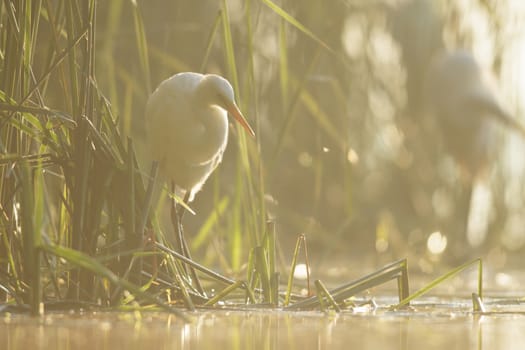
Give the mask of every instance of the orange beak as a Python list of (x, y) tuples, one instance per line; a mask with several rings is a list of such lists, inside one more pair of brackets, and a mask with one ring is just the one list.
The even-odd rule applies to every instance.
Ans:
[(241, 125), (250, 135), (250, 136), (255, 137), (255, 133), (245, 118), (242, 114), (239, 109), (235, 103), (230, 102), (226, 104), (226, 105), (228, 113), (230, 113)]

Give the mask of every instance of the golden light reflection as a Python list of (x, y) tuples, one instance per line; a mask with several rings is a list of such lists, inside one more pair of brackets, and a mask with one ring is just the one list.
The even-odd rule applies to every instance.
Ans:
[(355, 165), (356, 164), (359, 162), (359, 156), (357, 152), (353, 149), (349, 149), (347, 153), (347, 159), (350, 163)]
[(440, 232), (438, 231), (437, 231), (430, 234), (427, 240), (427, 248), (430, 253), (434, 255), (438, 255), (443, 253), (446, 250), (448, 242), (447, 237)]
[(347, 17), (344, 24), (342, 36), (341, 35), (343, 46), (347, 55), (352, 59), (356, 59), (363, 54), (364, 49), (365, 35), (364, 31), (367, 21), (365, 16), (361, 14), (355, 14)]
[(297, 264), (294, 271), (294, 278), (300, 280), (306, 280), (309, 273), (309, 269), (307, 265), (303, 263), (299, 263), (301, 264)]

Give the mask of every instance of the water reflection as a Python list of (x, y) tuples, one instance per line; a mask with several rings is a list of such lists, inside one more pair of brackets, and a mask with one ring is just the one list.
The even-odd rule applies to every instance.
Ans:
[(525, 342), (525, 335), (522, 331), (525, 324), (525, 316), (521, 313), (513, 313), (483, 316), (469, 314), (467, 305), (452, 303), (440, 308), (431, 304), (417, 307), (418, 311), (391, 312), (383, 311), (375, 313), (354, 314), (346, 313), (328, 315), (317, 312), (290, 312), (252, 310), (246, 311), (201, 311), (191, 314), (194, 322), (185, 324), (172, 315), (161, 313), (145, 313), (138, 317), (129, 314), (107, 313), (76, 315), (50, 315), (40, 320), (19, 315), (4, 315), (0, 323), (0, 349), (113, 349), (117, 348), (136, 349), (196, 349), (207, 348), (230, 349), (309, 349), (342, 348), (377, 349), (522, 349)]

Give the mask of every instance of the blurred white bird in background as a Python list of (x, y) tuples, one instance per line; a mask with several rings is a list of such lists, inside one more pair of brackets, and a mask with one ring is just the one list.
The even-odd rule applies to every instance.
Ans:
[(512, 117), (502, 106), (489, 86), (481, 69), (472, 54), (462, 49), (437, 55), (430, 66), (427, 79), (426, 94), (426, 101), (428, 110), (435, 118), (437, 126), (441, 132), (444, 146), (466, 172), (472, 183), (469, 210), (466, 226), (467, 238), (471, 246), (478, 246), (483, 243), (487, 234), (492, 203), (491, 192), (486, 180), (500, 150), (503, 134), (505, 127), (518, 132), (525, 137), (525, 128)]
[[(256, 135), (235, 103), (233, 88), (227, 80), (220, 76), (212, 74), (205, 75), (191, 72), (183, 72), (175, 75), (162, 82), (148, 99), (146, 109), (146, 133), (150, 159), (158, 162), (161, 181), (171, 181), (172, 190), (184, 191), (185, 202), (192, 201), (205, 182), (221, 161), (228, 141), (228, 112), (252, 136)], [(190, 257), (184, 238), (181, 222), (183, 209), (178, 209), (174, 199), (172, 203), (172, 221), (175, 228), (178, 248), (183, 255)]]
[(483, 173), (494, 158), (501, 142), (501, 131), (498, 127), (505, 126), (522, 133), (525, 137), (525, 130), (522, 125), (512, 118), (502, 106), (484, 79), (483, 73), (473, 56), (469, 52), (462, 50), (457, 50), (451, 52), (441, 53), (434, 59), (430, 67), (427, 81), (426, 100), (428, 109), (435, 117), (444, 139), (445, 146), (461, 165), (473, 176)]
[[(455, 161), (459, 166), (459, 177), (448, 177), (460, 180), (455, 186), (458, 191), (449, 196), (454, 200), (454, 216), (465, 222), (458, 229), (454, 229), (454, 220), (447, 220), (445, 232), (465, 232), (470, 246), (478, 246), (484, 241), (492, 213), (492, 192), (490, 186), (489, 176), (503, 147), (504, 136), (511, 130), (525, 136), (524, 128), (517, 120), (510, 116), (509, 112), (497, 97), (497, 91), (487, 78), (488, 70), (482, 69), (471, 52), (461, 48), (459, 32), (455, 42), (445, 43), (447, 19), (439, 2), (432, 0), (409, 0), (393, 7), (389, 15), (389, 25), (392, 35), (399, 45), (406, 74), (407, 108), (407, 118), (419, 133), (413, 133), (411, 128), (406, 135), (414, 135), (415, 145), (420, 144), (431, 152), (441, 146)], [(456, 240), (456, 244), (450, 244), (453, 254), (459, 256), (465, 253), (465, 242)], [(417, 154), (424, 156), (424, 151)]]

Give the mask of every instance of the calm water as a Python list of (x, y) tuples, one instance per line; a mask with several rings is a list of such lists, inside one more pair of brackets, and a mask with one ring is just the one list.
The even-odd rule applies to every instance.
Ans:
[(175, 316), (163, 313), (99, 313), (49, 314), (40, 319), (21, 315), (5, 314), (0, 316), (0, 349), (205, 349), (388, 349), (525, 349), (525, 305), (517, 301), (507, 304), (501, 301), (486, 304), (492, 313), (474, 316), (470, 311), (471, 306), (468, 300), (451, 302), (440, 300), (427, 299), (404, 311), (372, 310), (368, 307), (363, 307), (352, 312), (346, 311), (339, 314), (326, 314), (319, 312), (293, 312), (258, 310), (235, 311), (221, 310), (204, 310), (187, 314), (194, 320), (186, 325)]

